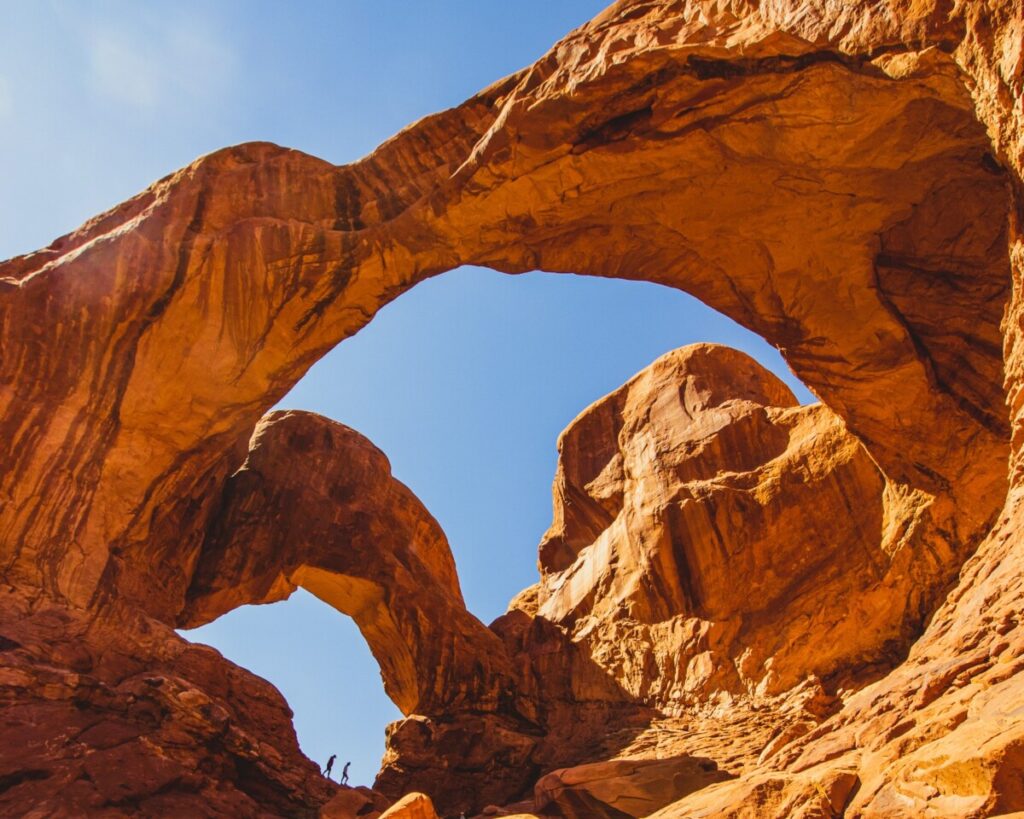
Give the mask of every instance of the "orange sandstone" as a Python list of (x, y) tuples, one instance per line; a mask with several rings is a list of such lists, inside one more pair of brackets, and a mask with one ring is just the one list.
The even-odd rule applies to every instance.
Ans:
[[(302, 584), (357, 619), (382, 665), (389, 692), (410, 716), (391, 728), (381, 789), (428, 791), (442, 813), (531, 798), (543, 774), (616, 760), (710, 759), (732, 779), (688, 792), (658, 816), (988, 816), (1024, 809), (1022, 426), (1024, 422), (1022, 178), (1024, 164), (1024, 12), (1016, 2), (622, 0), (554, 46), (540, 61), (450, 110), (417, 122), (356, 164), (340, 167), (271, 144), (245, 144), (206, 156), (42, 250), (0, 264), (0, 680), (0, 808), (11, 814), (314, 815), (335, 793), (298, 750), (282, 699), (266, 684), (172, 631), (245, 603), (275, 600)], [(408, 287), (461, 264), (637, 278), (687, 290), (771, 341), (823, 403), (802, 409), (760, 368), (732, 352), (706, 347), (671, 354), (583, 414), (563, 437), (552, 528), (541, 545), (541, 580), (489, 629), (466, 613), (442, 532), (367, 441), (324, 418), (263, 416), (312, 363)], [(648, 806), (665, 788), (645, 775), (634, 783)], [(354, 551), (321, 530), (349, 526)], [(306, 531), (289, 504), (308, 512)]]

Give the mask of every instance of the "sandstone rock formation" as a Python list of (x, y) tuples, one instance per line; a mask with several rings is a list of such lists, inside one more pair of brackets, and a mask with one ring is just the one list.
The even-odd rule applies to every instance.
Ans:
[(617, 760), (590, 764), (553, 772), (539, 780), (535, 789), (534, 801), (537, 810), (571, 819), (619, 819), (623, 817), (647, 816), (693, 792), (728, 778), (711, 760), (700, 760), (684, 757), (679, 759), (655, 760)]
[(382, 815), (383, 819), (437, 819), (437, 814), (430, 800), (426, 795), (418, 793), (411, 793), (401, 799), (390, 808)]
[(101, 612), (85, 612), (43, 600), (27, 603), (23, 594), (8, 588), (0, 596), (2, 623), (0, 647), (0, 816), (187, 816), (202, 817), (313, 816), (338, 787), (320, 776), (318, 767), (300, 754), (286, 703), (273, 686), (228, 662), (213, 649), (188, 643), (167, 626), (130, 609), (114, 607)]
[[(710, 758), (736, 778), (689, 793), (659, 815), (986, 816), (1021, 809), (1024, 567), (1024, 351), (1021, 292), (1024, 269), (1024, 10), (1007, 0), (834, 3), (823, 0), (621, 0), (532, 65), (455, 108), (414, 124), (358, 163), (341, 167), (265, 143), (237, 146), (204, 157), (39, 252), (0, 263), (0, 550), (3, 563), (0, 804), (6, 812), (312, 814), (334, 794), (297, 748), (284, 705), (273, 689), (171, 631), (247, 602), (274, 600), (301, 584), (357, 618), (407, 719), (392, 728), (382, 786), (393, 796), (426, 782), (443, 813), (526, 796), (542, 773), (608, 759)], [(260, 419), (320, 355), (370, 321), (377, 309), (423, 279), (464, 263), (646, 279), (687, 290), (775, 343), (824, 406), (801, 409), (767, 376), (725, 352), (675, 354), (585, 413), (563, 439), (553, 527), (541, 547), (542, 581), (489, 630), (465, 612), (442, 533), (369, 444), (344, 428), (310, 417)], [(285, 514), (294, 503), (314, 524)]]
[(362, 787), (353, 788), (343, 787), (328, 801), (321, 806), (318, 813), (319, 819), (367, 819), (377, 819), (383, 813), (391, 807), (391, 802), (382, 795), (368, 788)]
[(438, 524), (405, 486), (391, 477), (387, 457), (354, 430), (310, 413), (280, 412), (268, 414), (255, 429), (246, 461), (225, 483), (223, 493), (194, 570), (181, 623), (193, 628), (245, 603), (262, 603), (287, 598), (299, 584), (356, 621), (380, 665), (386, 691), (404, 713), (442, 713), (470, 703), (478, 710), (512, 694), (512, 675), (498, 638), (466, 611), (448, 543)]
[(587, 653), (634, 698), (669, 711), (706, 702), (717, 692), (770, 695), (789, 690), (811, 675), (826, 677), (896, 657), (933, 607), (942, 566), (920, 543), (921, 508), (892, 487), (860, 443), (825, 406), (801, 407), (784, 384), (741, 352), (700, 344), (665, 355), (616, 392), (589, 407), (561, 436), (553, 525), (540, 546), (541, 581), (532, 610), (587, 645)]

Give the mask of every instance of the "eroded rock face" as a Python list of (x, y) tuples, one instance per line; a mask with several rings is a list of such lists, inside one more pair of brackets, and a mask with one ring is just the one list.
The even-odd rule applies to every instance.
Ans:
[[(653, 774), (665, 758), (712, 761), (715, 781), (758, 771), (796, 740), (817, 734), (853, 691), (876, 679), (903, 658), (944, 588), (946, 570), (928, 543), (936, 538), (926, 497), (901, 494), (837, 417), (822, 405), (800, 406), (782, 382), (743, 353), (716, 345), (694, 345), (668, 354), (582, 413), (562, 435), (554, 495), (554, 522), (540, 546), (542, 581), (515, 599), (510, 612), (492, 625), (511, 655), (518, 701), (536, 724), (533, 733), (499, 719), (467, 726), (452, 709), (449, 721), (418, 717), (397, 725), (388, 737), (392, 765), (379, 780), (390, 792), (413, 786), (430, 792), (443, 804), (460, 808), (516, 796), (519, 771), (543, 772), (576, 761), (624, 755), (620, 763), (594, 762), (542, 780), (535, 795), (535, 809), (584, 816), (646, 815), (702, 787), (674, 787)], [(705, 744), (676, 737), (653, 751), (634, 739), (644, 726), (699, 712), (720, 722), (728, 712), (761, 715), (762, 735), (738, 717), (733, 729), (748, 734), (747, 747), (734, 747), (705, 722), (695, 725)], [(463, 770), (486, 771), (486, 800), (458, 801), (476, 786), (436, 760), (458, 761)], [(846, 762), (840, 780), (814, 783), (814, 791), (848, 795), (858, 777)], [(633, 795), (633, 813), (608, 795), (619, 790)]]
[(271, 602), (285, 598), (300, 585), (355, 620), (381, 667), (386, 691), (404, 713), (438, 714), (471, 704), (476, 709), (494, 708), (512, 690), (511, 675), (499, 639), (466, 611), (448, 543), (440, 527), (414, 495), (391, 475), (387, 458), (370, 442), (350, 428), (311, 413), (279, 412), (265, 416), (254, 432), (246, 462), (227, 481), (192, 580), (180, 626), (195, 627), (243, 604)]
[(646, 816), (694, 791), (700, 790), (728, 778), (711, 760), (683, 757), (677, 759), (655, 760), (619, 760), (589, 764), (553, 772), (539, 780), (535, 789), (534, 801), (537, 810), (573, 819), (619, 819), (623, 817)]
[(852, 696), (841, 711), (809, 733), (772, 751), (764, 770), (710, 793), (690, 796), (658, 816), (727, 815), (734, 816), (787, 815), (819, 806), (821, 782), (840, 776), (848, 783), (840, 806), (850, 816), (997, 816), (1024, 808), (1022, 743), (1024, 735), (1020, 712), (1024, 667), (1021, 616), (1024, 592), (1020, 568), (1020, 496), (1014, 490), (993, 533), (969, 561), (958, 584), (914, 646), (907, 661), (884, 678)]
[[(1024, 22), (1019, 4), (996, 0), (957, 4), (896, 0), (870, 5), (791, 0), (770, 4), (623, 0), (555, 46), (543, 59), (451, 110), (416, 123), (359, 163), (341, 168), (270, 144), (247, 144), (208, 155), (41, 251), (0, 264), (0, 520), (8, 704), (0, 744), (17, 749), (31, 732), (36, 751), (6, 758), (1, 798), (15, 812), (44, 792), (54, 812), (165, 811), (208, 802), (235, 814), (312, 811), (331, 795), (300, 756), (275, 694), (210, 654), (192, 653), (168, 628), (305, 586), (354, 615), (380, 656), (394, 697), (415, 713), (392, 734), (412, 765), (391, 760), (392, 784), (433, 781), (447, 811), (476, 780), (510, 796), (546, 770), (633, 748), (660, 707), (680, 719), (708, 719), (732, 697), (739, 746), (729, 770), (739, 778), (691, 793), (663, 815), (781, 815), (987, 815), (1021, 808), (1021, 433), (1024, 428), (1021, 199), (1024, 164)], [(542, 546), (542, 581), (490, 632), (464, 614), (442, 536), (371, 451), (324, 422), (315, 436), (323, 450), (352, 457), (372, 492), (331, 498), (333, 484), (289, 473), (297, 440), (278, 417), (262, 427), (282, 435), (248, 444), (262, 416), (322, 353), (366, 324), (380, 306), (423, 279), (464, 263), (648, 279), (687, 290), (775, 343), (825, 407), (798, 408), (766, 378), (747, 373), (740, 394), (725, 399), (687, 374), (683, 394), (672, 396), (656, 367), (587, 415), (564, 441), (554, 528)], [(379, 565), (352, 565), (337, 539), (325, 550), (292, 519), (279, 522), (298, 539), (288, 550), (255, 499), (300, 504), (317, 522), (350, 520), (358, 548), (379, 547)], [(711, 723), (693, 723), (687, 754), (728, 753)], [(176, 706), (133, 709), (180, 687), (145, 683), (153, 669), (183, 680)], [(437, 594), (420, 602), (376, 598), (425, 577)], [(811, 686), (823, 707), (793, 715), (779, 704)], [(896, 659), (954, 583), (902, 666), (859, 691)], [(759, 721), (775, 732), (755, 754), (756, 710), (759, 696), (773, 701)], [(377, 531), (363, 519), (376, 502), (397, 510)], [(252, 684), (268, 708), (241, 708), (237, 689)], [(416, 632), (424, 612), (447, 611), (451, 622)], [(208, 730), (207, 699), (226, 709), (223, 724)], [(275, 735), (277, 750), (245, 744), (248, 733)], [(58, 622), (86, 648), (83, 659), (50, 625)], [(261, 544), (251, 559), (238, 549), (238, 529)], [(466, 675), (464, 649), (482, 656), (482, 669)], [(756, 594), (737, 589), (739, 575), (755, 574)], [(602, 746), (599, 728), (630, 734)], [(840, 605), (822, 605), (823, 588), (838, 590)], [(66, 742), (67, 725), (90, 726)]]
[(437, 814), (430, 800), (426, 795), (419, 793), (411, 793), (404, 797), (383, 814), (383, 819), (438, 819)]
[(246, 462), (227, 481), (193, 577), (181, 625), (196, 626), (245, 603), (263, 603), (285, 598), (300, 585), (355, 620), (380, 665), (386, 691), (408, 718), (391, 726), (378, 787), (395, 798), (412, 789), (429, 791), (460, 810), (505, 799), (529, 786), (536, 768), (531, 759), (540, 731), (535, 697), (526, 695), (500, 638), (466, 611), (447, 540), (432, 516), (405, 486), (392, 477), (386, 456), (353, 429), (308, 412), (276, 412), (265, 417), (254, 432)]
[[(85, 606), (113, 589), (161, 619), (179, 614), (218, 486), (240, 463), (256, 421), (322, 353), (366, 323), (381, 305), (424, 278), (467, 262), (513, 271), (535, 268), (649, 279), (684, 288), (778, 344), (801, 376), (864, 442), (890, 478), (929, 493), (952, 494), (960, 513), (944, 510), (953, 550), (962, 557), (994, 515), (1005, 485), (1006, 425), (1002, 404), (999, 323), (1010, 283), (1005, 233), (1011, 175), (999, 165), (954, 57), (966, 24), (927, 5), (896, 4), (860, 21), (831, 6), (797, 16), (743, 6), (734, 11), (668, 1), (647, 4), (619, 3), (599, 20), (573, 33), (534, 66), (497, 84), (457, 109), (426, 119), (357, 164), (338, 168), (294, 151), (256, 143), (211, 154), (40, 252), (4, 263), (0, 334), (8, 465), (0, 492), (11, 501), (1, 531), (13, 580)], [(922, 301), (941, 303), (941, 314), (915, 314)], [(988, 125), (996, 106), (979, 110)]]
[(561, 436), (553, 525), (540, 546), (542, 580), (536, 592), (536, 615), (566, 629), (607, 673), (635, 698), (667, 710), (707, 702), (713, 693), (775, 695), (813, 675), (827, 678), (892, 658), (920, 631), (924, 615), (936, 604), (946, 572), (925, 543), (938, 537), (927, 532), (927, 501), (909, 499), (891, 486), (857, 439), (822, 405), (802, 407), (778, 379), (744, 354), (722, 347), (699, 344), (665, 355), (620, 389), (588, 408)]
[[(544, 755), (553, 744), (573, 744), (579, 758), (623, 757), (610, 768), (598, 761), (540, 781), (534, 802), (539, 813), (556, 805), (561, 815), (645, 816), (694, 791), (680, 816), (691, 815), (710, 780), (670, 798), (671, 784), (650, 774), (666, 759), (713, 761), (717, 779), (738, 777), (732, 793), (785, 754), (781, 750), (807, 736), (821, 736), (847, 696), (883, 674), (903, 657), (941, 594), (946, 574), (928, 543), (936, 539), (926, 497), (907, 495), (895, 488), (841, 421), (822, 405), (801, 406), (778, 379), (744, 354), (716, 345), (694, 345), (668, 354), (582, 413), (562, 435), (554, 493), (554, 523), (540, 545), (541, 582), (515, 599), (510, 613), (493, 625), (528, 674), (523, 683), (546, 707), (546, 734), (533, 753), (541, 769), (553, 767)], [(586, 748), (593, 737), (579, 703), (618, 699), (652, 707), (646, 718), (670, 737), (651, 749), (610, 710), (600, 715), (605, 729), (626, 735), (617, 744)], [(814, 781), (812, 791), (844, 803), (859, 778), (847, 760), (834, 779)], [(787, 815), (801, 799), (771, 803), (757, 787), (752, 814)], [(673, 738), (671, 716), (706, 715)], [(648, 806), (627, 811), (615, 791)], [(563, 640), (556, 652), (550, 650), (552, 632)], [(725, 731), (710, 728), (713, 721), (732, 723)]]
[(288, 705), (272, 685), (233, 664), (209, 647), (190, 644), (167, 626), (131, 610), (111, 609), (99, 614), (41, 602), (27, 606), (22, 595), (7, 589), (0, 596), (0, 714), (0, 814), (7, 816), (183, 816), (210, 817), (317, 816), (318, 808), (340, 788), (320, 775), (318, 767), (299, 753)]

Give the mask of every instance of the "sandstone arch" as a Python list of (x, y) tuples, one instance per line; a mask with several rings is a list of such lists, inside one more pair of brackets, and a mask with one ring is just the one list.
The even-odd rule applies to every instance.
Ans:
[[(262, 415), (324, 351), (363, 326), (380, 306), (423, 279), (468, 262), (512, 272), (533, 269), (642, 278), (684, 288), (777, 344), (800, 376), (863, 443), (897, 502), (890, 520), (931, 563), (922, 581), (930, 611), (994, 521), (1006, 494), (1006, 457), (1014, 493), (1020, 482), (1020, 223), (1024, 81), (1019, 8), (999, 3), (886, 2), (862, 9), (831, 3), (618, 2), (535, 64), (453, 109), (413, 125), (360, 162), (343, 168), (268, 144), (249, 144), (211, 154), (41, 251), (0, 264), (0, 557), (17, 616), (54, 607), (67, 617), (131, 623), (139, 632), (201, 617), (201, 605), (222, 606), (281, 592), (280, 569), (266, 569), (266, 589), (239, 576), (218, 604), (213, 601), (218, 506)], [(922, 721), (899, 744), (927, 748), (938, 712), (960, 701), (942, 699), (958, 679), (941, 666), (948, 642), (967, 631), (997, 708), (1010, 700), (999, 665), (1021, 655), (1014, 632), (1020, 596), (1004, 567), (1018, 559), (1019, 491), (922, 641), (879, 698), (848, 708), (837, 739), (843, 753), (859, 747), (858, 721), (873, 720), (886, 773), (857, 799), (897, 799), (887, 776), (933, 788), (924, 768), (895, 769), (892, 720), (923, 689)], [(782, 800), (825, 787), (801, 772), (827, 755), (813, 734), (778, 758), (794, 770), (752, 787)], [(285, 582), (306, 581), (343, 607), (363, 597), (355, 588), (330, 589), (304, 557), (284, 567)], [(411, 708), (435, 696), (403, 659), (393, 670), (392, 689)]]
[(434, 714), (470, 706), (495, 709), (500, 699), (514, 697), (511, 673), (499, 639), (466, 610), (448, 543), (436, 521), (410, 491), (391, 476), (387, 458), (364, 437), (345, 426), (308, 412), (274, 412), (263, 419), (256, 429), (245, 464), (229, 478), (190, 586), (183, 626), (199, 626), (244, 603), (266, 603), (285, 598), (299, 585), (355, 620), (380, 665), (386, 692), (405, 714)]
[[(783, 35), (776, 21), (754, 13), (702, 26), (684, 4), (624, 5), (567, 38), (537, 65), (400, 134), (361, 163), (341, 168), (272, 145), (246, 145), (212, 154), (42, 251), (4, 264), (3, 322), (6, 462), (3, 491), (11, 500), (2, 531), (8, 575), (84, 605), (113, 587), (159, 616), (172, 618), (181, 608), (213, 488), (242, 460), (246, 438), (260, 416), (324, 351), (363, 325), (382, 304), (419, 280), (462, 263), (646, 278), (683, 288), (777, 343), (804, 381), (842, 416), (893, 480), (932, 495), (955, 563), (999, 506), (1007, 446), (1002, 404), (998, 322), (1010, 283), (1005, 231), (1009, 178), (995, 159), (953, 56), (963, 28), (895, 6), (868, 45), (861, 30), (830, 39), (825, 18)], [(923, 299), (948, 306), (939, 320), (914, 312)], [(27, 371), (43, 349), (48, 376)], [(166, 546), (185, 521), (193, 533)], [(957, 516), (941, 498), (959, 501)]]

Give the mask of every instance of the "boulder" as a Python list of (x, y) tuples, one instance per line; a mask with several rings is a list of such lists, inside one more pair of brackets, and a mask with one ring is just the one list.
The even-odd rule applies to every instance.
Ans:
[(622, 819), (647, 816), (688, 794), (729, 778), (712, 760), (683, 757), (663, 760), (611, 760), (556, 771), (541, 778), (535, 786), (534, 798), (537, 811), (573, 819)]
[(410, 793), (402, 798), (381, 815), (381, 819), (440, 819), (437, 814), (429, 797), (421, 793)]

